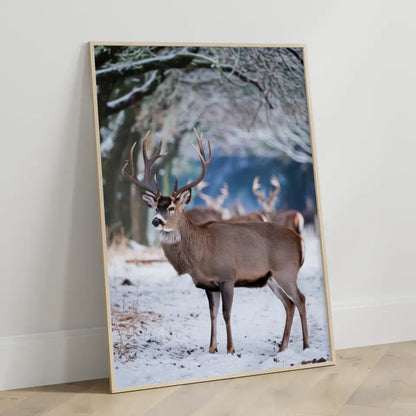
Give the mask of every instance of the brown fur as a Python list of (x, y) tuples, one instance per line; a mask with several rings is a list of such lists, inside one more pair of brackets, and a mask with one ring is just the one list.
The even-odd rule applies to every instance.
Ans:
[(265, 216), (260, 213), (256, 212), (252, 212), (247, 214), (235, 216), (225, 220), (222, 220), (222, 222), (231, 223), (252, 222), (264, 222), (266, 218), (265, 217)]
[(204, 207), (196, 207), (191, 209), (187, 211), (187, 213), (189, 217), (194, 223), (198, 223), (201, 224), (210, 221), (218, 221), (222, 220), (222, 212), (216, 209), (209, 207)]
[(293, 230), (299, 234), (301, 234), (303, 229), (303, 219), (302, 215), (299, 211), (293, 210), (286, 211), (274, 211), (270, 213), (265, 213), (270, 222), (273, 222), (284, 226)]

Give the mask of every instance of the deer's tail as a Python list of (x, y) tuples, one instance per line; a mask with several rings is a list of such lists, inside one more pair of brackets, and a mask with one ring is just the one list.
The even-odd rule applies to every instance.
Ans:
[(300, 239), (300, 266), (301, 268), (304, 263), (305, 257), (305, 243), (304, 239), (300, 236), (299, 235)]
[(304, 224), (304, 219), (303, 215), (299, 212), (297, 212), (295, 218), (295, 227), (298, 234), (301, 234), (303, 230)]

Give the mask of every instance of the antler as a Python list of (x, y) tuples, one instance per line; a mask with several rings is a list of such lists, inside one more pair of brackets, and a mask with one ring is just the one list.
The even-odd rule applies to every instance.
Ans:
[(225, 182), (223, 186), (220, 191), (221, 193), (216, 199), (220, 207), (221, 206), (222, 206), (225, 200), (229, 195), (229, 191), (228, 184)]
[(203, 192), (201, 191), (209, 185), (209, 183), (205, 181), (204, 181), (200, 182), (197, 186), (198, 193), (199, 192)]
[(276, 200), (281, 189), (280, 183), (277, 177), (275, 176), (274, 176), (270, 179), (270, 183), (275, 187), (275, 190), (274, 191), (270, 190), (269, 193), (269, 202), (273, 201), (271, 200)]
[(193, 146), (197, 154), (200, 159), (202, 166), (202, 170), (200, 176), (195, 180), (187, 184), (179, 189), (177, 189), (177, 177), (175, 180), (175, 185), (173, 194), (171, 196), (175, 198), (176, 197), (185, 191), (199, 184), (203, 179), (206, 173), (207, 168), (209, 164), (210, 164), (212, 160), (212, 156), (211, 145), (209, 140), (206, 141), (208, 142), (209, 156), (207, 160), (204, 149), (202, 141), (202, 133), (200, 137), (195, 128), (193, 128), (198, 144), (198, 149), (194, 144)]
[(253, 194), (257, 197), (259, 202), (262, 204), (274, 204), (277, 198), (279, 193), (280, 193), (281, 187), (277, 177), (273, 176), (270, 180), (270, 183), (276, 188), (272, 191), (271, 189), (269, 192), (269, 198), (267, 199), (264, 192), (260, 190), (261, 186), (259, 182), (259, 177), (255, 177), (252, 187)]
[(202, 192), (209, 184), (209, 183), (205, 181), (201, 181), (196, 187), (198, 192), (199, 197), (205, 201), (207, 205), (208, 206), (215, 209), (220, 210), (225, 200), (228, 196), (229, 194), (228, 187), (227, 183), (224, 183), (224, 184), (220, 191), (220, 195), (216, 196), (215, 198)]
[(196, 186), (199, 197), (205, 201), (208, 206), (210, 206), (213, 204), (214, 200), (214, 198), (207, 194), (203, 193), (203, 189), (204, 189), (209, 185), (208, 182), (204, 181), (202, 181)]
[(257, 198), (260, 203), (265, 203), (267, 202), (265, 194), (263, 191), (260, 191), (261, 186), (259, 182), (259, 177), (255, 177), (253, 181), (252, 187), (252, 191), (253, 193)]
[[(130, 157), (129, 161), (126, 161), (122, 169), (123, 176), (138, 187), (142, 189), (156, 197), (160, 196), (161, 192), (157, 181), (156, 174), (154, 178), (156, 189), (152, 188), (149, 183), (150, 177), (150, 173), (151, 167), (157, 159), (166, 156), (166, 153), (161, 154), (162, 139), (159, 144), (154, 154), (148, 159), (146, 148), (147, 141), (150, 131), (148, 131), (143, 140), (142, 147), (142, 151), (145, 168), (144, 171), (144, 182), (142, 182), (137, 179), (134, 162), (134, 149), (137, 143), (135, 142), (132, 146), (130, 150)], [(129, 163), (131, 172), (130, 174), (126, 172), (126, 168)]]

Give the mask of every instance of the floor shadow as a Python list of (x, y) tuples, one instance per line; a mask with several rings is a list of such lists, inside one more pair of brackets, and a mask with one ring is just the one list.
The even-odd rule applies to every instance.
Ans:
[(23, 389), (20, 391), (41, 391), (45, 393), (57, 393), (55, 392), (64, 393), (74, 393), (97, 394), (110, 394), (110, 387), (109, 378), (92, 380), (76, 382), (61, 384), (46, 386)]

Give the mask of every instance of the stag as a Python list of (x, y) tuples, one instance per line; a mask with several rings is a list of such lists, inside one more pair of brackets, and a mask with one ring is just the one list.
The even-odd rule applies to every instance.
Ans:
[(222, 188), (220, 190), (220, 194), (215, 197), (209, 195), (204, 193), (203, 190), (209, 185), (207, 181), (203, 181), (196, 186), (197, 192), (199, 197), (204, 200), (207, 206), (223, 213), (224, 215), (224, 210), (223, 205), (225, 201), (229, 195), (229, 191), (228, 184), (224, 183)]
[(265, 194), (261, 189), (261, 186), (258, 177), (255, 177), (252, 187), (253, 194), (257, 197), (257, 200), (262, 207), (268, 221), (282, 225), (293, 230), (299, 234), (301, 234), (304, 226), (304, 219), (301, 213), (295, 210), (281, 211), (276, 211), (275, 207), (281, 187), (277, 177), (273, 176), (269, 182), (274, 186), (274, 190), (270, 190), (268, 199)]
[[(122, 173), (131, 182), (140, 188), (143, 193), (142, 197), (148, 206), (157, 211), (151, 223), (160, 230), (161, 245), (166, 256), (178, 274), (189, 273), (196, 287), (205, 290), (208, 300), (211, 322), (211, 331), (209, 353), (217, 352), (217, 316), (221, 297), (223, 317), (226, 325), (227, 341), (227, 353), (235, 353), (231, 328), (231, 311), (235, 287), (257, 288), (267, 285), (282, 302), (286, 312), (286, 322), (279, 351), (287, 349), (293, 319), (296, 306), (300, 314), (303, 337), (303, 348), (309, 347), (305, 298), (297, 286), (298, 272), (304, 261), (302, 238), (296, 233), (289, 229), (273, 223), (255, 222), (238, 223), (212, 222), (197, 225), (191, 220), (184, 209), (191, 199), (191, 190), (202, 181), (212, 158), (211, 145), (208, 139), (208, 158), (205, 153), (202, 138), (194, 129), (198, 146), (193, 146), (201, 162), (202, 169), (199, 177), (178, 189), (178, 181), (176, 177), (173, 192), (168, 196), (162, 195), (155, 174), (154, 179), (155, 187), (150, 185), (150, 169), (153, 162), (164, 155), (160, 153), (162, 142), (161, 140), (153, 156), (149, 158), (146, 153), (146, 137), (143, 141), (144, 178), (141, 182), (136, 176), (133, 157), (134, 144), (130, 151), (130, 161), (123, 166)], [(130, 174), (125, 170), (130, 163)]]
[(221, 221), (224, 217), (225, 214), (222, 206), (225, 200), (228, 196), (228, 185), (225, 183), (218, 196), (217, 197), (213, 197), (202, 192), (204, 188), (208, 187), (208, 182), (203, 181), (196, 186), (199, 197), (205, 201), (206, 206), (202, 206), (193, 208), (187, 211), (188, 215), (194, 223), (204, 223), (210, 221)]
[(256, 212), (252, 212), (245, 214), (236, 215), (230, 216), (230, 212), (222, 207), (225, 200), (229, 195), (228, 184), (225, 182), (220, 191), (220, 195), (214, 198), (202, 192), (208, 185), (208, 182), (203, 181), (196, 186), (198, 196), (206, 202), (207, 206), (203, 207), (196, 207), (187, 211), (188, 216), (196, 223), (202, 223), (210, 221), (219, 221), (232, 223), (249, 222), (249, 221), (264, 222), (268, 220), (262, 213)]

